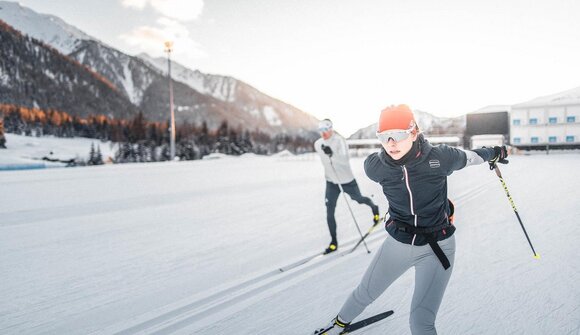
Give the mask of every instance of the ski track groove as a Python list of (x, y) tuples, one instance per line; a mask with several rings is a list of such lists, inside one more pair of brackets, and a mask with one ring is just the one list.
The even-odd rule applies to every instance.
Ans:
[[(354, 245), (359, 239), (353, 239), (345, 244), (346, 250), (341, 254), (331, 254), (329, 258), (314, 259), (287, 271), (280, 271), (280, 269), (301, 261), (296, 260), (273, 270), (249, 279), (243, 282), (221, 290), (206, 297), (194, 301), (187, 304), (137, 322), (133, 325), (120, 330), (114, 330), (113, 333), (117, 335), (123, 335), (139, 333), (145, 333), (155, 335), (172, 333), (189, 326), (195, 322), (223, 312), (226, 308), (235, 309), (235, 305), (240, 305), (259, 295), (263, 295), (269, 292), (275, 293), (277, 288), (292, 281), (296, 281), (322, 266), (328, 266), (335, 260), (339, 259), (343, 256), (347, 256), (348, 246)], [(496, 183), (490, 181), (482, 185), (466, 190), (452, 199), (458, 206), (465, 203), (485, 192)], [(373, 244), (384, 236), (371, 234), (365, 241), (369, 244)], [(394, 318), (406, 317), (408, 313), (398, 313)], [(223, 318), (234, 313), (229, 311)]]
[[(350, 248), (346, 246), (353, 246), (359, 239), (354, 239), (345, 244), (345, 250), (341, 253), (330, 254), (328, 258), (324, 258), (303, 264), (293, 269), (282, 272), (278, 268), (228, 288), (219, 291), (207, 297), (192, 302), (186, 305), (161, 314), (122, 330), (118, 330), (113, 333), (119, 335), (142, 333), (149, 330), (148, 334), (166, 334), (174, 332), (195, 322), (221, 312), (226, 308), (231, 308), (247, 301), (258, 295), (263, 295), (268, 291), (274, 291), (282, 285), (301, 280), (320, 267), (329, 266), (335, 261), (349, 255)], [(384, 236), (371, 234), (365, 240), (368, 244), (373, 244), (382, 239)]]
[[(10, 226), (26, 224), (39, 224), (45, 221), (58, 219), (59, 220), (91, 216), (107, 212), (121, 212), (129, 210), (133, 210), (166, 206), (170, 206), (181, 203), (189, 203), (193, 199), (208, 195), (208, 193), (224, 193), (223, 188), (215, 188), (209, 189), (198, 189), (194, 191), (185, 191), (151, 195), (142, 195), (104, 201), (94, 201), (64, 206), (53, 206), (42, 208), (0, 212), (2, 219), (0, 226)], [(255, 184), (260, 187), (273, 188), (278, 186), (266, 182)]]

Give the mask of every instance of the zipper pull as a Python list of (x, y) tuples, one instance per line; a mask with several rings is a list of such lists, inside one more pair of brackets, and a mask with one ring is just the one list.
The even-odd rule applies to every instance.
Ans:
[(401, 166), (402, 172), (402, 178), (401, 179), (402, 181), (405, 180), (405, 175), (404, 166)]

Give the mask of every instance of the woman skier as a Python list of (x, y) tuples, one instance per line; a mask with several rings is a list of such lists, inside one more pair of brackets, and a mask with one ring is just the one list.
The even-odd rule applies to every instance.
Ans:
[(435, 319), (453, 268), (455, 249), (454, 227), (450, 219), (450, 203), (447, 198), (447, 178), (452, 172), (468, 166), (489, 162), (491, 169), (498, 163), (508, 163), (506, 146), (468, 150), (461, 150), (444, 145), (432, 146), (420, 132), (411, 109), (407, 105), (389, 106), (381, 112), (376, 134), (382, 145), (382, 150), (367, 157), (364, 165), (367, 176), (381, 185), (389, 204), (389, 219), (386, 223), (387, 237), (371, 262), (360, 283), (349, 296), (337, 315), (326, 327), (316, 330), (313, 334), (336, 335), (345, 333), (345, 329), (365, 308), (382, 294), (391, 284), (411, 267), (415, 267), (415, 287), (410, 310), (410, 330), (413, 335), (436, 334)]

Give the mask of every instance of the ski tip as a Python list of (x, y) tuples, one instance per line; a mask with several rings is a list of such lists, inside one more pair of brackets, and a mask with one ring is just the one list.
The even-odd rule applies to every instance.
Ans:
[(533, 257), (535, 258), (533, 259), (538, 259), (539, 261), (540, 257), (540, 254), (536, 253), (535, 253)]

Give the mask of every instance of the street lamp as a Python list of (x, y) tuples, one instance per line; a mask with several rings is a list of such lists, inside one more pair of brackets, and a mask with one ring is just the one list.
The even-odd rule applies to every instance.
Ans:
[(170, 116), (171, 114), (170, 123), (170, 160), (173, 160), (175, 157), (175, 119), (174, 114), (173, 95), (173, 91), (171, 75), (171, 60), (170, 56), (173, 49), (173, 42), (167, 41), (165, 44), (165, 52), (167, 52), (168, 66), (169, 95), (170, 105)]

